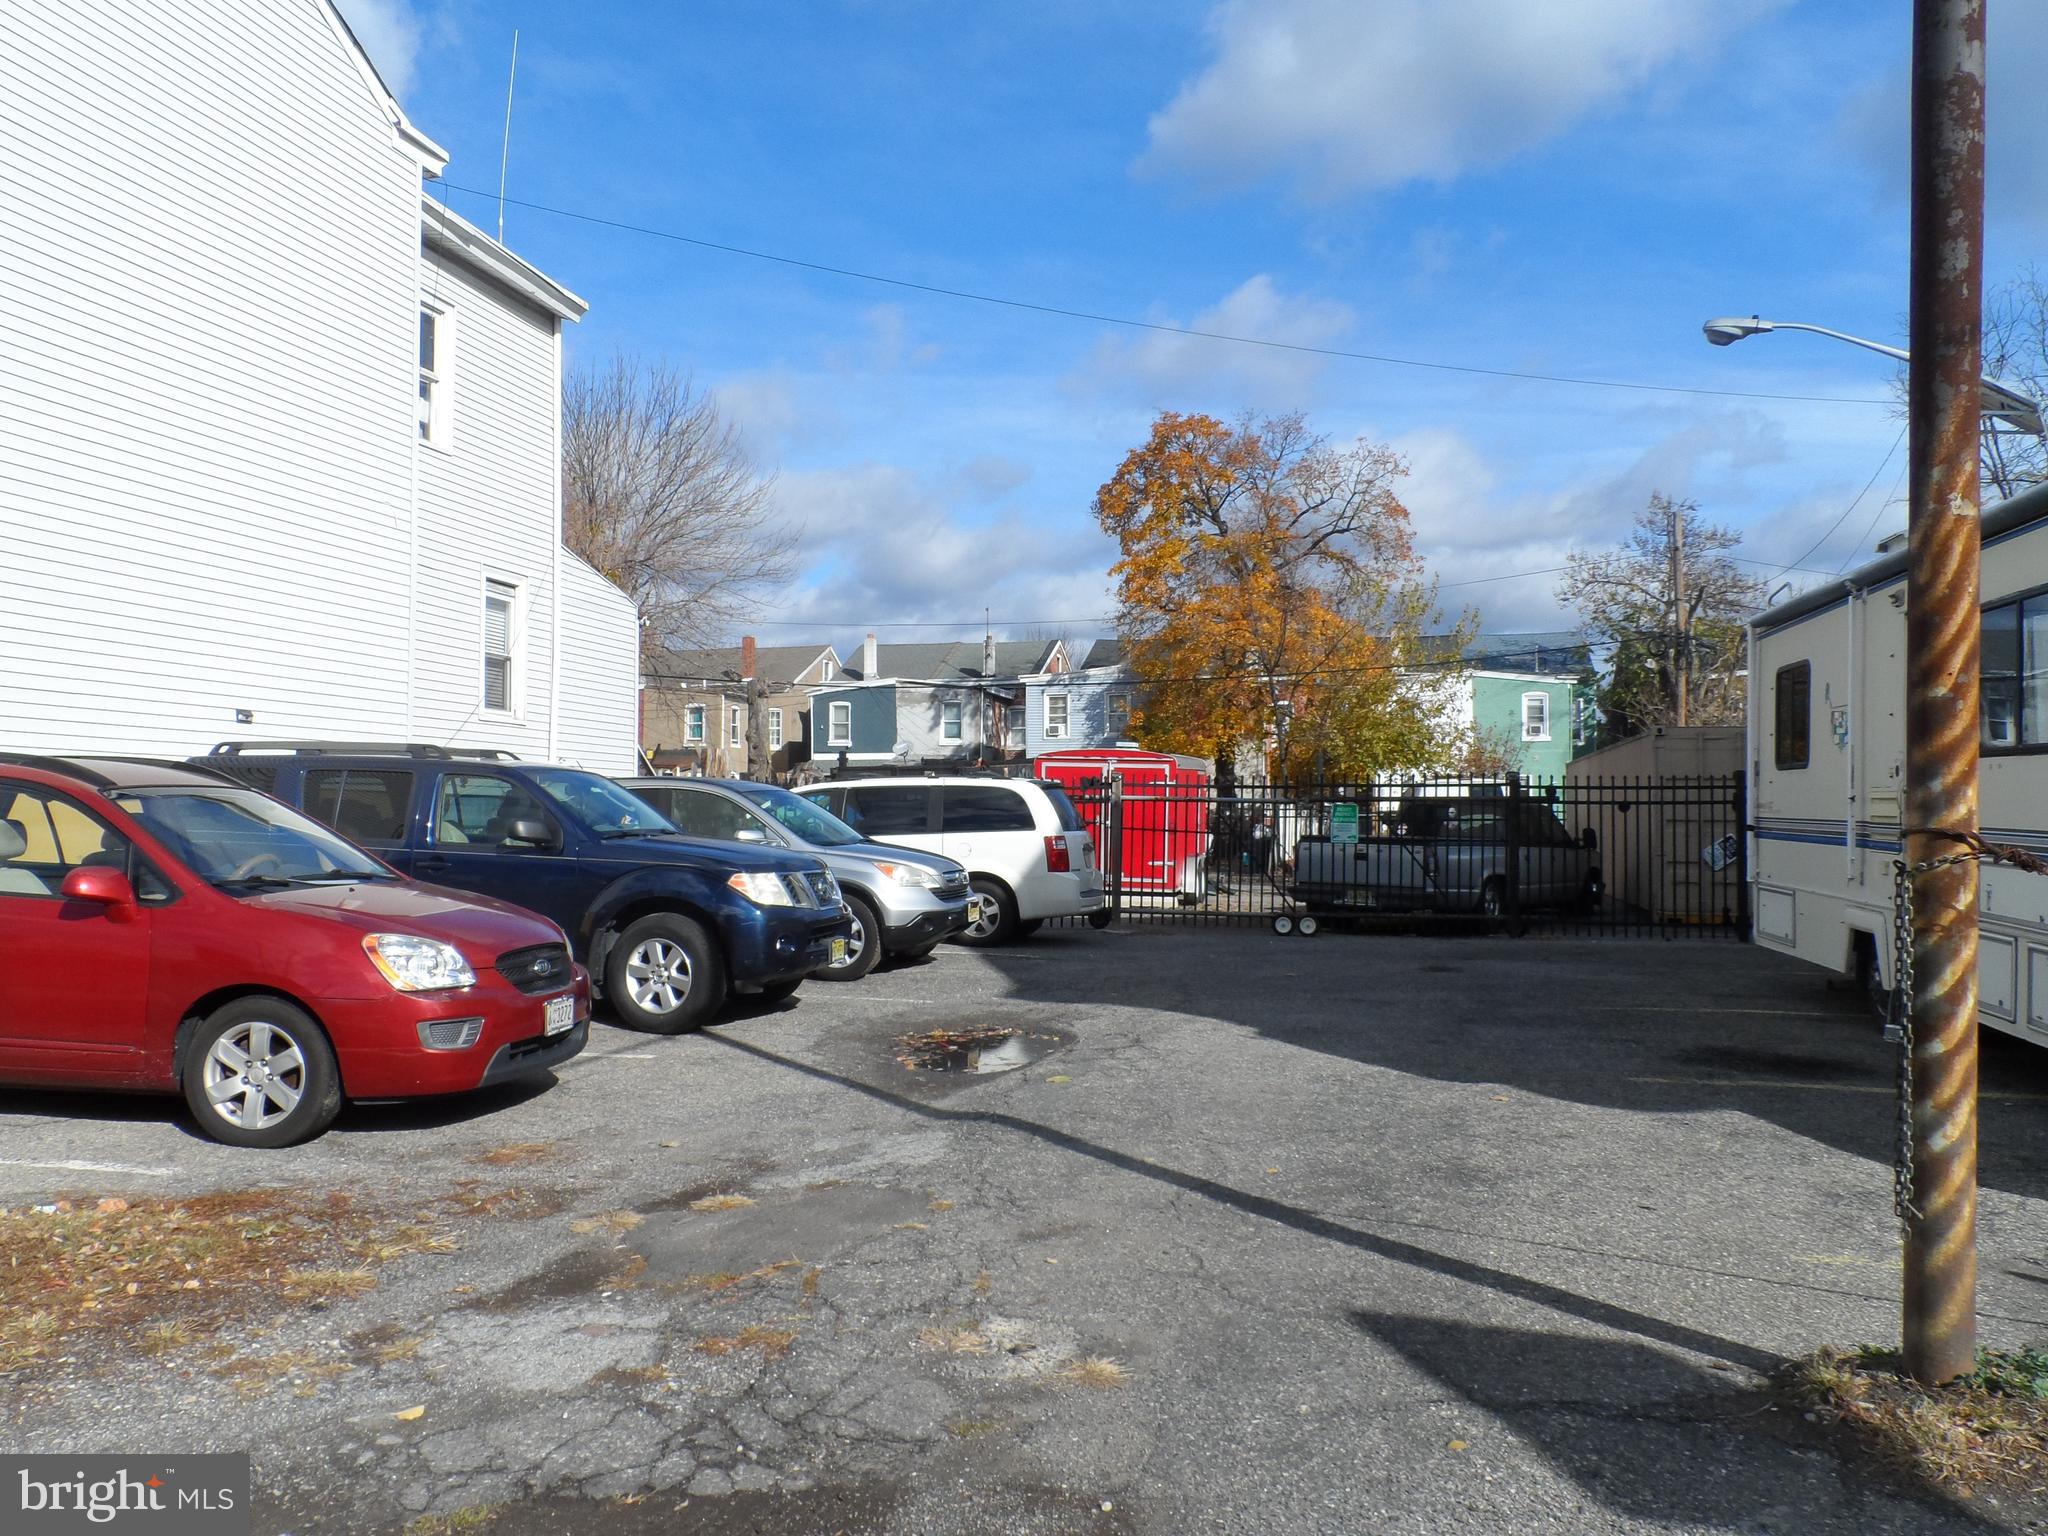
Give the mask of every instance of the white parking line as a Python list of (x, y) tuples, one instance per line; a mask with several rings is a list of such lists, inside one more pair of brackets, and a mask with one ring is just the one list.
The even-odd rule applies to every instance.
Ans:
[(12, 1158), (0, 1158), (0, 1167), (15, 1167), (35, 1170), (123, 1174), (152, 1177), (167, 1177), (175, 1173), (175, 1169), (73, 1160), (36, 1160)]

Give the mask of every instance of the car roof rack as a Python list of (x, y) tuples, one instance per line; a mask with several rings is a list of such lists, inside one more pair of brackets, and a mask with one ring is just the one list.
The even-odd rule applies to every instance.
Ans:
[(486, 748), (466, 748), (455, 750), (436, 744), (412, 742), (375, 742), (320, 740), (260, 741), (223, 741), (211, 748), (207, 756), (275, 755), (280, 756), (395, 756), (441, 760), (480, 760), (518, 762), (517, 755), (506, 750)]
[(227, 783), (240, 783), (231, 774), (197, 761), (110, 753), (92, 752), (74, 759), (42, 754), (0, 753), (0, 765), (24, 767), (66, 775), (102, 790), (123, 787), (121, 781), (90, 766), (93, 761), (143, 767), (164, 768), (203, 775)]

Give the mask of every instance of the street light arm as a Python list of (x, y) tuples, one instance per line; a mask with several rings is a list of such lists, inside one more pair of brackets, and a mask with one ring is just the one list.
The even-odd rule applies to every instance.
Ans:
[[(1910, 363), (1909, 351), (1826, 327), (1800, 322), (1769, 321), (1755, 315), (1746, 319), (1733, 317), (1708, 321), (1703, 328), (1708, 340), (1716, 345), (1727, 345), (1748, 336), (1776, 330), (1795, 330), (1829, 337), (1888, 357), (1903, 363)], [(2029, 396), (1986, 376), (1980, 376), (1980, 403), (1983, 414), (2002, 420), (2023, 432), (2048, 437), (2048, 424), (2044, 424), (2039, 402)]]

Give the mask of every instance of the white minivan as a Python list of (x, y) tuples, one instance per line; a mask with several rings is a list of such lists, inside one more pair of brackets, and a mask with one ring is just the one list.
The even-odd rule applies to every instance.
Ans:
[(898, 777), (836, 782), (812, 786), (799, 792), (850, 824), (866, 838), (939, 854), (968, 868), (973, 892), (982, 898), (973, 921), (958, 941), (974, 945), (997, 945), (1032, 933), (1048, 918), (1086, 915), (1098, 927), (1107, 923), (1102, 876), (1093, 839), (1061, 786), (1039, 780), (972, 777)]

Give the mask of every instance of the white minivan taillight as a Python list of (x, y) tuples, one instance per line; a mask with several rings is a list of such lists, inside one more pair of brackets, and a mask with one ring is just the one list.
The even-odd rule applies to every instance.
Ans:
[(1070, 872), (1070, 863), (1067, 839), (1064, 835), (1050, 835), (1045, 838), (1046, 864), (1048, 872), (1057, 873)]

